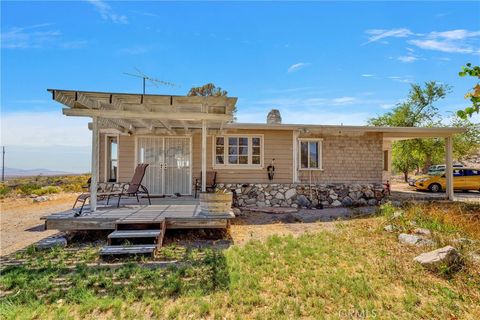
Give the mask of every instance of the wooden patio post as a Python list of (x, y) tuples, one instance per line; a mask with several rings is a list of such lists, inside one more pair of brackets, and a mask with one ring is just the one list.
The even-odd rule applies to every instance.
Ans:
[(453, 201), (454, 199), (453, 178), (453, 162), (452, 158), (453, 148), (453, 141), (452, 136), (449, 136), (445, 138), (446, 152), (446, 169), (445, 173), (446, 179), (446, 195), (449, 200)]
[(206, 171), (207, 153), (207, 145), (206, 147), (207, 141), (207, 125), (206, 120), (202, 120), (202, 152), (201, 173), (202, 171), (201, 191), (204, 192), (206, 191), (206, 181), (207, 175)]
[(92, 119), (92, 150), (91, 173), (90, 196), (90, 200), (91, 212), (96, 211), (97, 205), (98, 168), (99, 147), (98, 124), (98, 119), (95, 115)]

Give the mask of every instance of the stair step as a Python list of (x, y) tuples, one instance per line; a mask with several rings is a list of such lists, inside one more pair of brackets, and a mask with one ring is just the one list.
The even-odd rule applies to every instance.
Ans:
[(153, 254), (157, 247), (155, 244), (148, 244), (146, 245), (130, 245), (126, 246), (120, 245), (111, 245), (103, 247), (100, 251), (100, 255), (115, 255), (138, 254)]
[(110, 239), (117, 239), (126, 238), (124, 239), (133, 238), (156, 238), (163, 232), (160, 230), (117, 230), (108, 235), (109, 240)]

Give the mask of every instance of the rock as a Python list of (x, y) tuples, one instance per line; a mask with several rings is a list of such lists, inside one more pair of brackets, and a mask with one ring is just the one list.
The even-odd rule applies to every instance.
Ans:
[(391, 225), (386, 225), (385, 227), (384, 225), (384, 230), (387, 232), (394, 232), (394, 227)]
[(338, 199), (338, 195), (334, 193), (330, 193), (329, 197), (333, 200), (337, 200)]
[(374, 196), (375, 196), (373, 191), (371, 190), (366, 190), (364, 193), (366, 198), (374, 198)]
[(255, 204), (259, 207), (265, 207), (266, 205), (266, 203), (262, 201), (259, 201)]
[(305, 195), (301, 195), (297, 197), (297, 202), (298, 206), (303, 207), (310, 207), (311, 203), (307, 198)]
[(281, 200), (285, 199), (284, 198), (284, 195), (281, 193), (279, 192), (275, 194), (275, 198)]
[(361, 205), (366, 205), (368, 204), (366, 199), (363, 198), (359, 199), (357, 202), (356, 200), (356, 204)]
[(353, 201), (350, 197), (346, 197), (341, 201), (343, 202), (341, 202), (343, 206), (349, 206), (353, 205)]
[(294, 203), (290, 206), (293, 208), (298, 208), (298, 204)]
[(232, 210), (235, 216), (242, 216), (245, 215), (241, 212), (243, 211), (238, 208), (234, 207), (233, 209), (232, 207)]
[(419, 236), (410, 234), (401, 233), (398, 237), (398, 240), (402, 243), (419, 246), (423, 246), (434, 245), (434, 242), (428, 239), (425, 239)]
[(342, 203), (340, 201), (336, 200), (334, 201), (333, 201), (331, 205), (335, 207), (338, 207), (342, 205)]
[(472, 253), (471, 252), (470, 257), (473, 263), (474, 262), (475, 264), (479, 264), (480, 266), (480, 254), (478, 253)]
[(67, 239), (64, 237), (57, 237), (53, 238), (48, 238), (40, 240), (35, 246), (38, 250), (42, 250), (49, 249), (56, 247), (66, 247), (67, 243)]
[(295, 196), (296, 194), (296, 189), (292, 188), (290, 189), (288, 189), (285, 193), (285, 198), (288, 199), (289, 199)]
[(403, 212), (401, 211), (395, 211), (392, 216), (392, 218), (396, 219), (401, 217), (403, 216)]
[(451, 245), (428, 252), (424, 253), (414, 258), (414, 260), (423, 266), (429, 269), (437, 269), (441, 267), (445, 267), (450, 268), (457, 266), (461, 263), (461, 258), (459, 252), (453, 247)]
[(367, 201), (368, 205), (374, 206), (372, 205), (377, 205), (377, 200), (375, 199), (370, 199)]
[(49, 201), (50, 199), (49, 197), (45, 196), (38, 196), (34, 198), (33, 201), (34, 202), (39, 203), (37, 202), (42, 202)]
[(431, 231), (427, 229), (423, 228), (417, 228), (413, 230), (413, 233), (418, 235), (431, 236)]
[(271, 205), (276, 206), (274, 205), (278, 205), (280, 200), (279, 200), (275, 198), (271, 200), (270, 201)]
[(259, 193), (261, 194), (258, 194), (257, 199), (259, 201), (264, 201), (265, 199), (265, 195), (263, 193)]
[(256, 199), (254, 198), (249, 198), (251, 199), (247, 199), (243, 202), (248, 205), (255, 204), (256, 204)]

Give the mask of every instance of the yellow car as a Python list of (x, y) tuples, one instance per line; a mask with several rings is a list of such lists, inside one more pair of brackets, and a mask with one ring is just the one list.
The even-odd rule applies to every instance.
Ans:
[[(480, 190), (480, 169), (476, 168), (455, 168), (453, 171), (453, 184), (455, 190)], [(417, 190), (428, 190), (434, 192), (438, 192), (446, 189), (446, 181), (445, 174), (440, 173), (437, 175), (431, 175), (427, 177), (419, 179), (415, 181), (415, 186)]]

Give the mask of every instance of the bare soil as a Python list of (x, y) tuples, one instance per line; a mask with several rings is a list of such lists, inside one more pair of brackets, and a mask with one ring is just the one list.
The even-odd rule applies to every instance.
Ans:
[(45, 215), (70, 209), (77, 195), (73, 193), (62, 193), (64, 194), (47, 195), (51, 199), (44, 202), (34, 203), (32, 198), (8, 198), (0, 200), (0, 256), (4, 256), (28, 246), (42, 239), (59, 232), (55, 230), (45, 230), (43, 220), (39, 219)]

